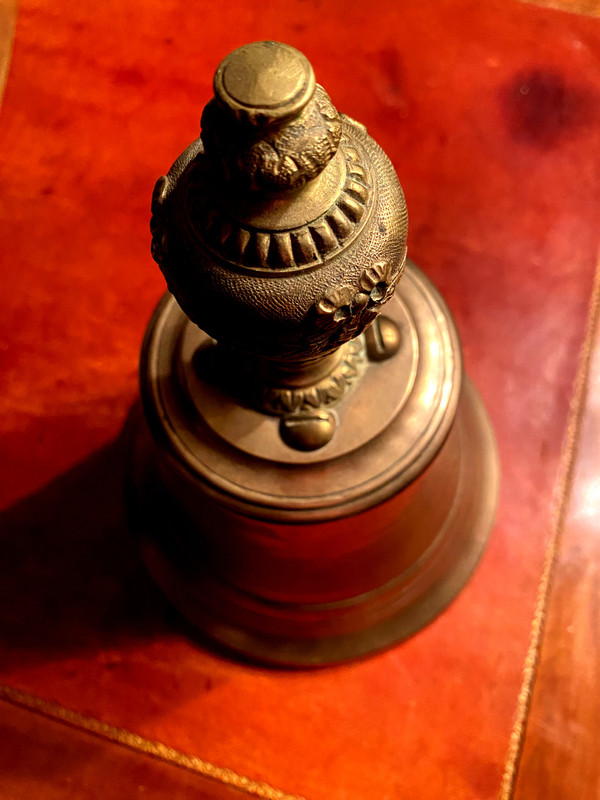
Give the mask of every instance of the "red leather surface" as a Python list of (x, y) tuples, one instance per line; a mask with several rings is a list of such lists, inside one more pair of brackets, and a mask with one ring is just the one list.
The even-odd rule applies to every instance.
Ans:
[[(23, 0), (0, 128), (2, 278), (0, 419), (2, 466), (0, 531), (5, 574), (0, 589), (1, 681), (314, 800), (413, 797), (492, 798), (499, 789), (551, 516), (551, 501), (598, 247), (600, 118), (599, 21), (507, 0), (377, 0), (369, 5), (331, 0), (195, 5), (177, 0), (111, 0), (95, 5)], [(339, 109), (364, 122), (393, 160), (405, 190), (410, 216), (410, 254), (441, 289), (459, 325), (468, 370), (481, 392), (497, 431), (504, 478), (498, 523), (480, 569), (458, 601), (426, 630), (399, 647), (364, 662), (312, 672), (278, 671), (237, 663), (197, 642), (146, 578), (125, 522), (122, 495), (123, 448), (114, 442), (136, 397), (136, 364), (144, 326), (164, 287), (149, 254), (149, 200), (153, 183), (198, 132), (201, 106), (209, 98), (212, 73), (222, 55), (245, 41), (277, 38), (303, 49)]]

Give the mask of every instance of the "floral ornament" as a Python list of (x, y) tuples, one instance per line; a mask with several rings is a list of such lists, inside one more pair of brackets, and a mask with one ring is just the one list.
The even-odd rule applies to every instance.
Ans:
[(403, 268), (395, 271), (389, 261), (380, 261), (370, 266), (361, 273), (357, 286), (342, 285), (332, 288), (316, 305), (318, 326), (333, 330), (343, 326), (345, 340), (359, 334), (366, 326), (376, 318), (382, 305), (392, 297)]
[(401, 270), (398, 270), (395, 275), (391, 264), (387, 261), (381, 261), (364, 270), (359, 279), (359, 285), (362, 295), (366, 295), (366, 302), (372, 306), (380, 306), (387, 302), (392, 297), (401, 274)]

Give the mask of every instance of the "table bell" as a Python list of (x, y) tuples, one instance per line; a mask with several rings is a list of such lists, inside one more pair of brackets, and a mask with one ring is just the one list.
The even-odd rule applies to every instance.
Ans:
[(139, 369), (145, 422), (139, 426), (134, 443), (134, 516), (150, 573), (184, 615), (209, 636), (252, 659), (299, 666), (318, 665), (362, 656), (410, 636), (437, 615), (463, 587), (481, 554), (494, 520), (499, 474), (494, 436), (478, 394), (464, 373), (457, 331), (444, 301), (427, 277), (406, 258), (407, 209), (392, 163), (359, 122), (338, 113), (303, 54), (283, 43), (259, 42), (239, 48), (225, 58), (214, 75), (214, 95), (202, 113), (201, 134), (157, 182), (152, 203), (152, 252), (171, 290), (160, 303), (147, 329)]

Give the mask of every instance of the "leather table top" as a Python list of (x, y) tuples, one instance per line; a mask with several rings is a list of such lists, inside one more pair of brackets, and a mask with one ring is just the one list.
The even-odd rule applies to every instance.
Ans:
[[(22, 0), (0, 124), (0, 230), (3, 296), (0, 317), (0, 551), (4, 568), (0, 589), (0, 797), (204, 797), (300, 795), (310, 800), (425, 798), (486, 799), (510, 790), (514, 776), (514, 728), (547, 544), (555, 533), (571, 450), (563, 446), (597, 264), (600, 210), (600, 22), (594, 18), (510, 0), (376, 0), (372, 3), (308, 0), (192, 4), (181, 0), (109, 0), (95, 4)], [(364, 123), (393, 160), (408, 199), (410, 255), (439, 287), (458, 323), (468, 372), (479, 389), (496, 429), (502, 468), (502, 491), (497, 524), (477, 575), (448, 610), (412, 640), (363, 662), (313, 671), (274, 670), (235, 661), (195, 637), (148, 580), (125, 520), (122, 489), (126, 461), (121, 429), (137, 397), (136, 368), (144, 327), (165, 286), (149, 252), (149, 204), (154, 181), (198, 133), (201, 107), (210, 96), (212, 73), (224, 53), (247, 41), (266, 38), (285, 40), (306, 53), (338, 108)]]

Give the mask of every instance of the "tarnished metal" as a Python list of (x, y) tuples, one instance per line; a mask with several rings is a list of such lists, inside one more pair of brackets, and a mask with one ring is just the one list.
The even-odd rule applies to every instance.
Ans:
[(204, 109), (201, 135), (158, 182), (153, 197), (152, 250), (174, 296), (163, 300), (149, 326), (139, 368), (148, 429), (141, 429), (135, 448), (138, 506), (148, 565), (177, 605), (206, 632), (235, 648), (269, 661), (298, 664), (324, 663), (358, 656), (409, 635), (442, 609), (465, 582), (479, 556), (492, 523), (499, 482), (493, 436), (474, 388), (464, 383), (458, 333), (442, 299), (424, 275), (406, 260), (407, 215), (403, 194), (391, 163), (361, 125), (337, 112), (302, 54), (281, 43), (259, 42), (236, 50), (219, 65), (214, 80), (215, 96)]
[[(219, 343), (241, 399), (270, 414), (287, 415), (309, 413), (335, 404), (353, 385), (357, 372), (335, 370), (343, 358), (338, 348), (362, 333), (393, 294), (406, 262), (407, 206), (391, 163), (359, 124), (338, 114), (324, 90), (315, 81), (311, 66), (303, 55), (287, 45), (263, 41), (239, 49), (224, 60), (215, 74), (215, 95), (202, 114), (202, 133), (157, 183), (153, 206), (153, 254), (167, 278), (168, 285), (187, 315)], [(253, 376), (260, 376), (260, 391)]]

